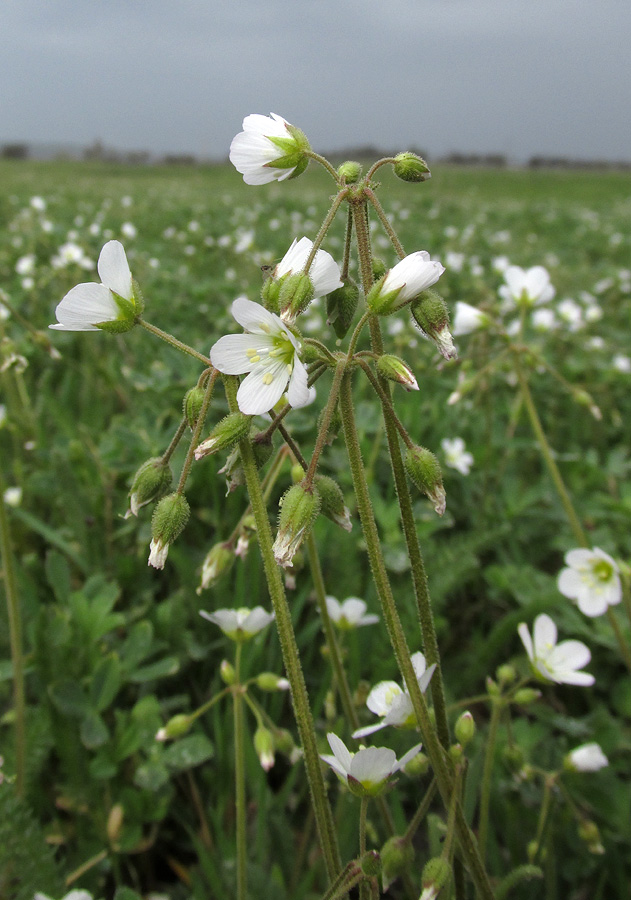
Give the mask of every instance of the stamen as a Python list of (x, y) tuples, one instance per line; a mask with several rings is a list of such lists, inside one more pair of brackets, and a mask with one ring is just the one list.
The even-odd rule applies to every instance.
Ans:
[(267, 385), (271, 384), (273, 380), (273, 376), (271, 372), (266, 372), (263, 376), (262, 380), (265, 385)]

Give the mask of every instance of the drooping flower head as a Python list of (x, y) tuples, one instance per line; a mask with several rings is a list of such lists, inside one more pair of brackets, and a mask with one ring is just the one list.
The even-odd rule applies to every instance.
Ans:
[(260, 605), (253, 609), (245, 608), (240, 608), (236, 610), (224, 609), (217, 610), (211, 613), (201, 610), (200, 615), (220, 628), (225, 635), (236, 642), (241, 642), (249, 640), (274, 620), (274, 613), (268, 613)]
[[(402, 728), (416, 728), (417, 721), (408, 692), (393, 681), (383, 681), (375, 685), (369, 693), (366, 703), (371, 712), (382, 717), (381, 721), (375, 725), (360, 728), (353, 733), (354, 738), (364, 737), (390, 725)], [(411, 659), (420, 689), (424, 693), (427, 689), (436, 666), (435, 664), (426, 669), (426, 661), (423, 653), (417, 652), (412, 655)]]
[(308, 166), (308, 158), (305, 154), (310, 148), (307, 138), (300, 130), (272, 112), (269, 117), (257, 114), (248, 115), (243, 121), (243, 131), (236, 135), (231, 143), (229, 157), (233, 165), (243, 176), (245, 183), (252, 185), (261, 185), (275, 180), (280, 181), (299, 176)]
[(120, 242), (113, 240), (105, 244), (99, 257), (97, 268), (102, 283), (83, 283), (76, 286), (67, 293), (56, 308), (55, 313), (59, 323), (48, 326), (53, 329), (75, 331), (91, 331), (102, 330), (114, 332), (126, 331), (133, 327), (135, 316), (142, 311), (142, 304), (135, 292), (131, 273), (123, 246)]
[(591, 653), (584, 643), (574, 640), (567, 640), (557, 644), (557, 628), (552, 619), (546, 614), (541, 614), (535, 619), (532, 638), (525, 623), (518, 625), (518, 633), (525, 648), (535, 673), (545, 680), (561, 684), (591, 686), (595, 680), (593, 675), (578, 670), (590, 662)]
[(244, 297), (239, 297), (232, 303), (231, 312), (237, 322), (245, 329), (245, 333), (223, 336), (212, 346), (210, 353), (211, 363), (222, 373), (232, 375), (248, 374), (239, 387), (237, 398), (239, 408), (245, 415), (256, 415), (265, 413), (272, 409), (287, 389), (287, 398), (290, 405), (296, 408), (304, 406), (311, 402), (314, 396), (307, 384), (307, 371), (298, 356), (301, 346), (299, 340), (278, 316)]
[(377, 623), (380, 618), (374, 614), (366, 614), (367, 605), (365, 601), (356, 597), (350, 597), (346, 599), (341, 603), (333, 596), (326, 596), (326, 605), (328, 614), (331, 620), (340, 631), (347, 631), (354, 630), (355, 628)]
[(397, 761), (395, 752), (388, 748), (380, 748), (372, 747), (360, 749), (357, 753), (351, 753), (341, 739), (332, 732), (326, 736), (334, 755), (321, 754), (321, 759), (328, 764), (355, 795), (362, 797), (374, 796), (380, 792), (392, 775), (403, 768), (415, 756), (420, 752), (422, 745), (418, 744)]
[(563, 595), (576, 601), (578, 607), (583, 614), (593, 618), (604, 614), (609, 606), (617, 605), (621, 601), (622, 593), (618, 566), (612, 557), (597, 547), (592, 549), (574, 549), (565, 554), (566, 567), (560, 573), (558, 579), (558, 588)]

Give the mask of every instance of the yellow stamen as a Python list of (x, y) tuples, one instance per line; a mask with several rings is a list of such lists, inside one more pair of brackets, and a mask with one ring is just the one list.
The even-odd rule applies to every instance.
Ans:
[(271, 372), (266, 372), (262, 379), (263, 383), (267, 385), (271, 384), (273, 380), (273, 376)]

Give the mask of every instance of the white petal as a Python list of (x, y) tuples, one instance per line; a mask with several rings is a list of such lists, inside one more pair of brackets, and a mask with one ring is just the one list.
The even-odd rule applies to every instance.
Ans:
[(320, 758), (330, 766), (346, 781), (347, 779), (347, 771), (335, 756), (328, 755), (324, 754), (320, 754)]
[(589, 648), (581, 642), (576, 640), (566, 640), (557, 645), (548, 656), (547, 664), (551, 670), (561, 672), (578, 670), (589, 663), (591, 659), (591, 654)]
[(245, 297), (238, 297), (232, 302), (231, 312), (236, 321), (249, 333), (264, 335), (274, 335), (287, 330), (279, 318), (259, 304), (249, 300)]
[(606, 596), (600, 595), (586, 591), (582, 591), (577, 597), (577, 605), (580, 611), (585, 615), (592, 618), (600, 616), (606, 613), (608, 606)]
[[(273, 366), (259, 367), (250, 372), (241, 384), (237, 393), (237, 400), (239, 408), (245, 415), (259, 415), (267, 412), (274, 407), (284, 392), (287, 384), (287, 372), (285, 364), (281, 362)], [(273, 375), (269, 384), (264, 383), (263, 377), (269, 374)]]
[(299, 408), (308, 405), (311, 400), (311, 394), (308, 385), (308, 376), (306, 368), (298, 358), (295, 358), (292, 372), (289, 381), (289, 385), (287, 393), (287, 398), (290, 405), (294, 408)]
[(235, 632), (238, 626), (238, 618), (236, 610), (221, 609), (208, 614), (205, 610), (200, 611), (200, 615), (212, 623), (218, 626), (223, 632)]
[(393, 772), (399, 771), (399, 770), (404, 768), (406, 764), (420, 752), (423, 744), (419, 743), (408, 751), (396, 764), (395, 769), (394, 767)]
[(527, 625), (524, 623), (520, 623), (517, 630), (520, 638), (526, 650), (528, 656), (531, 661), (534, 661), (534, 650), (532, 640)]
[(418, 651), (411, 655), (411, 660), (413, 667), (417, 680), (422, 676), (426, 669), (426, 661), (425, 657), (423, 653)]
[(424, 694), (437, 667), (436, 663), (430, 666), (425, 672), (418, 680), (420, 690), (421, 690)]
[(365, 601), (359, 598), (353, 597), (349, 597), (342, 603), (342, 613), (350, 623), (358, 622), (364, 614), (367, 608)]
[(210, 357), (213, 366), (224, 374), (235, 375), (244, 374), (252, 370), (256, 365), (247, 354), (248, 350), (267, 351), (273, 347), (271, 339), (265, 336), (246, 334), (227, 335), (219, 339), (211, 348)]
[(348, 773), (353, 757), (341, 739), (333, 733), (327, 733), (327, 739), (332, 751), (336, 758)]
[(249, 634), (256, 634), (268, 625), (274, 618), (274, 613), (269, 613), (260, 606), (257, 606), (251, 611), (242, 624), (243, 630)]
[(533, 638), (536, 656), (540, 656), (545, 649), (554, 646), (557, 640), (557, 629), (555, 624), (551, 618), (545, 614), (540, 614), (535, 620), (533, 628)]
[(254, 133), (277, 137), (288, 137), (287, 123), (285, 119), (277, 114), (271, 113), (269, 117), (261, 114), (251, 114), (245, 117), (242, 125), (244, 132), (251, 134)]
[(332, 596), (326, 596), (325, 601), (328, 614), (332, 621), (336, 622), (340, 619), (342, 612), (341, 606), (338, 600)]
[(369, 693), (366, 703), (369, 710), (375, 714), (381, 716), (385, 716), (389, 711), (395, 698), (403, 693), (402, 689), (395, 681), (383, 681), (374, 686)]
[(570, 568), (578, 569), (589, 568), (594, 555), (592, 551), (584, 548), (572, 549), (565, 554), (565, 561)]
[(371, 747), (359, 751), (352, 759), (349, 774), (362, 784), (368, 782), (377, 784), (388, 778), (396, 764), (396, 755), (392, 749)]
[(560, 592), (566, 597), (570, 599), (575, 599), (578, 595), (582, 586), (582, 580), (581, 576), (577, 570), (572, 568), (564, 568), (559, 574), (557, 581), (557, 586)]
[(352, 737), (355, 739), (359, 739), (367, 736), (374, 733), (387, 727), (387, 723), (383, 722), (375, 724), (377, 725), (367, 726), (359, 729), (352, 733)]
[(104, 245), (98, 260), (97, 269), (102, 282), (109, 288), (124, 298), (131, 301), (133, 295), (132, 288), (132, 277), (123, 246), (119, 241), (111, 240)]
[(98, 330), (94, 324), (114, 320), (119, 316), (119, 310), (109, 289), (102, 284), (90, 283), (84, 283), (76, 286), (68, 292), (56, 308), (55, 313), (60, 324), (51, 326), (53, 328), (78, 331)]

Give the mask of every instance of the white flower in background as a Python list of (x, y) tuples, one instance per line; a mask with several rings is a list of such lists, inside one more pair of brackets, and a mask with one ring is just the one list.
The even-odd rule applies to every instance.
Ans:
[(618, 371), (625, 374), (631, 373), (631, 358), (623, 354), (618, 354), (613, 357), (612, 363), (614, 368)]
[(366, 614), (367, 605), (364, 600), (354, 597), (350, 597), (346, 599), (341, 603), (333, 596), (328, 596), (325, 598), (328, 615), (332, 621), (340, 631), (346, 631), (355, 629), (355, 628), (377, 623), (380, 618), (374, 614)]
[(489, 317), (481, 311), (465, 302), (457, 301), (451, 330), (454, 337), (467, 335), (479, 329), (486, 327), (489, 323)]
[(298, 356), (301, 346), (300, 342), (278, 316), (244, 297), (239, 297), (232, 303), (231, 312), (235, 319), (245, 330), (245, 334), (227, 335), (219, 339), (211, 348), (210, 357), (213, 366), (224, 374), (237, 375), (249, 373), (240, 385), (237, 395), (238, 408), (246, 415), (256, 415), (265, 413), (272, 409), (287, 389), (287, 398), (290, 405), (295, 408), (304, 406), (311, 402), (313, 395), (307, 384), (307, 371)]
[(0, 404), (0, 427), (2, 427), (6, 421), (7, 419), (6, 405), (4, 404)]
[(21, 257), (16, 261), (15, 270), (16, 273), (22, 276), (29, 276), (33, 274), (35, 270), (36, 259), (34, 254), (28, 254)]
[(234, 641), (241, 642), (251, 639), (264, 628), (268, 626), (274, 618), (274, 613), (267, 612), (260, 605), (253, 609), (245, 608), (240, 608), (236, 610), (221, 609), (211, 613), (200, 611), (200, 615), (220, 628), (225, 635)]
[(46, 201), (40, 196), (36, 195), (36, 196), (31, 197), (29, 202), (31, 207), (37, 211), (42, 212), (46, 210)]
[(446, 254), (445, 259), (446, 267), (450, 270), (457, 273), (461, 272), (465, 261), (465, 254), (460, 252), (448, 251)]
[(457, 470), (463, 475), (468, 475), (475, 459), (472, 454), (465, 449), (465, 442), (460, 436), (452, 439), (446, 438), (442, 439), (441, 446), (444, 452), (446, 465)]
[(579, 330), (584, 326), (583, 313), (582, 307), (571, 298), (566, 298), (557, 303), (557, 312), (560, 318), (568, 327), (571, 332)]
[[(90, 893), (82, 889), (73, 889), (64, 896), (61, 900), (93, 900), (93, 895)], [(37, 891), (34, 896), (33, 900), (52, 900), (49, 896)]]
[(121, 232), (123, 236), (129, 239), (134, 239), (137, 235), (137, 229), (131, 222), (126, 222), (121, 225)]
[(17, 507), (21, 504), (23, 492), (21, 487), (17, 486), (5, 488), (3, 495), (4, 503), (8, 506)]
[(510, 260), (506, 256), (502, 255), (492, 258), (491, 265), (493, 270), (499, 273), (503, 273), (509, 268), (510, 264)]
[(397, 761), (395, 752), (388, 748), (378, 748), (374, 747), (364, 748), (355, 753), (351, 753), (341, 739), (332, 732), (326, 736), (334, 756), (321, 754), (321, 759), (328, 764), (348, 787), (351, 792), (362, 797), (374, 796), (380, 792), (390, 777), (402, 768), (421, 751), (422, 745), (418, 744)]
[(85, 255), (83, 249), (73, 241), (68, 241), (60, 246), (56, 255), (51, 260), (51, 265), (55, 268), (63, 268), (69, 265), (74, 264), (80, 265)]
[(506, 283), (499, 288), (499, 293), (503, 300), (506, 309), (512, 309), (515, 305), (524, 304), (528, 306), (544, 304), (555, 296), (555, 289), (550, 283), (549, 272), (543, 266), (535, 266), (527, 270), (517, 266), (510, 266), (503, 272)]
[(585, 644), (575, 640), (567, 640), (557, 644), (557, 628), (552, 619), (546, 614), (540, 614), (534, 622), (532, 639), (525, 622), (518, 625), (518, 633), (525, 648), (533, 668), (542, 678), (556, 683), (589, 686), (593, 684), (595, 680), (593, 675), (578, 670), (591, 661), (591, 653)]
[(621, 601), (622, 593), (618, 566), (613, 558), (599, 548), (587, 549), (570, 550), (565, 556), (566, 567), (560, 573), (558, 579), (558, 589), (564, 596), (576, 601), (578, 607), (582, 613), (590, 617), (596, 617), (604, 614), (609, 606), (617, 605)]
[(247, 116), (243, 121), (243, 131), (235, 136), (231, 143), (229, 155), (230, 161), (242, 175), (246, 184), (257, 185), (268, 183), (274, 180), (283, 181), (305, 170), (308, 160), (304, 153), (310, 149), (305, 135), (298, 129), (276, 114), (272, 113), (268, 116), (256, 114)]
[[(375, 725), (360, 728), (353, 733), (353, 738), (361, 738), (391, 725), (406, 728), (416, 728), (417, 722), (409, 694), (394, 681), (383, 681), (374, 686), (369, 693), (366, 703), (369, 710), (383, 719)], [(435, 664), (427, 668), (424, 655), (419, 651), (412, 655), (411, 659), (420, 689), (424, 693), (428, 686), (436, 666)]]
[(543, 332), (552, 330), (558, 326), (558, 322), (552, 309), (546, 308), (541, 308), (533, 310), (531, 317), (532, 324), (535, 329)]
[(593, 742), (579, 746), (566, 755), (564, 762), (565, 769), (578, 772), (595, 772), (609, 765), (609, 762), (598, 743)]
[(376, 313), (388, 314), (400, 308), (437, 282), (445, 269), (439, 261), (430, 259), (430, 254), (426, 251), (416, 251), (398, 262), (373, 288), (369, 293), (367, 300), (369, 307)]
[[(318, 249), (308, 274), (314, 289), (314, 299), (325, 295), (343, 286), (340, 276), (339, 266), (328, 252)], [(299, 240), (295, 239), (281, 261), (277, 264), (272, 273), (272, 277), (277, 280), (286, 275), (297, 274), (301, 273), (313, 246), (313, 242), (305, 236)]]
[(48, 326), (53, 329), (76, 331), (91, 331), (100, 330), (100, 326), (110, 322), (130, 320), (130, 309), (122, 310), (125, 306), (134, 308), (135, 302), (131, 274), (123, 246), (117, 241), (109, 241), (102, 249), (98, 262), (98, 273), (103, 283), (83, 283), (76, 286), (69, 291), (58, 305), (55, 311), (58, 323)]

